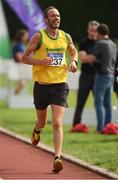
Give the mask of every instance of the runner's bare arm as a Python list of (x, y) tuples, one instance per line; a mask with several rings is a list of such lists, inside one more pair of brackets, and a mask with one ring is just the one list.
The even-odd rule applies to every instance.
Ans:
[(68, 34), (67, 35), (69, 43), (68, 45), (68, 49), (71, 59), (71, 61), (75, 60), (78, 61), (78, 54), (76, 49), (73, 43), (71, 36)]
[(68, 34), (67, 35), (69, 41), (68, 48), (69, 54), (71, 58), (71, 62), (68, 68), (68, 71), (73, 72), (73, 73), (77, 71), (77, 67), (78, 55), (77, 51), (73, 43), (71, 36)]
[(39, 59), (35, 60), (34, 58), (30, 56), (37, 48), (38, 45), (40, 41), (40, 33), (36, 33), (32, 38), (27, 47), (22, 56), (22, 62), (26, 64), (33, 65), (50, 65), (52, 61), (52, 59), (47, 57), (46, 57), (45, 61), (41, 59)]

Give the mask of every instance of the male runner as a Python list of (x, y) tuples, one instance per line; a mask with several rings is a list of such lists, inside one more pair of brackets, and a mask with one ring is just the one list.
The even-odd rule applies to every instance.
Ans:
[[(22, 58), (22, 61), (27, 64), (33, 65), (33, 69), (34, 91), (33, 93), (34, 97), (34, 104), (36, 109), (37, 119), (36, 124), (33, 131), (32, 140), (33, 145), (37, 145), (40, 140), (40, 134), (46, 123), (47, 117), (47, 108), (49, 104), (51, 106), (53, 122), (53, 134), (55, 153), (55, 157), (53, 165), (53, 172), (57, 173), (64, 168), (60, 157), (61, 153), (63, 139), (62, 120), (63, 115), (67, 104), (67, 96), (69, 92), (68, 84), (67, 86), (66, 82), (67, 76), (67, 71), (76, 72), (77, 70), (77, 63), (78, 55), (70, 35), (58, 29), (60, 24), (60, 14), (58, 10), (54, 7), (49, 7), (44, 11), (45, 20), (48, 28), (42, 30), (34, 35), (31, 40)], [(66, 51), (68, 48), (71, 59), (71, 62), (69, 66), (67, 66), (66, 59)], [(29, 55), (33, 52), (33, 58)]]

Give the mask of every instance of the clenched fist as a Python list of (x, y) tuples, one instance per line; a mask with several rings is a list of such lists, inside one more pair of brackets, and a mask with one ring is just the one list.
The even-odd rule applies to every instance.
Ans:
[(77, 66), (75, 61), (72, 61), (69, 66), (68, 69), (69, 72), (73, 72), (73, 73), (77, 71)]
[(39, 60), (39, 65), (50, 66), (53, 61), (54, 60), (50, 57), (47, 57), (43, 60)]

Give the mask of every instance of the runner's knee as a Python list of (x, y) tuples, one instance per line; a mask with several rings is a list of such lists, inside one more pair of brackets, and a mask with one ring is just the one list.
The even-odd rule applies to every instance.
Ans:
[(58, 120), (54, 120), (53, 124), (53, 128), (56, 129), (63, 127), (62, 126), (62, 122)]

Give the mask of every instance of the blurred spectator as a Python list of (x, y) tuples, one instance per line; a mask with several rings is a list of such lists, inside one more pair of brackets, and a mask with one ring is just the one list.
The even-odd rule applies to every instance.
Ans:
[(114, 87), (114, 91), (116, 95), (116, 96), (118, 100), (118, 55), (117, 53), (117, 58), (115, 68), (115, 76)]
[(112, 118), (112, 109), (111, 96), (112, 88), (114, 80), (114, 73), (116, 60), (117, 54), (117, 47), (115, 43), (109, 38), (109, 27), (105, 24), (101, 24), (97, 29), (98, 37), (99, 41), (97, 41), (93, 54), (87, 55), (85, 51), (79, 53), (79, 57), (81, 60), (81, 61), (86, 63), (87, 62), (94, 63), (95, 65), (96, 72), (94, 84), (94, 91), (95, 103), (97, 118), (98, 123), (97, 130), (99, 132), (101, 132), (105, 126), (107, 124), (111, 122)]
[[(29, 34), (27, 30), (23, 29), (22, 29), (18, 31), (15, 36), (13, 47), (13, 56), (14, 60), (16, 63), (20, 63), (21, 62), (21, 58), (24, 51), (29, 40)], [(15, 92), (15, 94), (18, 94), (16, 95), (20, 94), (24, 87), (26, 83), (25, 80), (19, 80), (16, 87)]]
[[(75, 112), (73, 122), (73, 126), (75, 126), (77, 124), (81, 123), (83, 109), (89, 95), (90, 91), (93, 91), (93, 85), (95, 73), (94, 66), (89, 63), (85, 63), (87, 64), (82, 63), (81, 68), (81, 73), (79, 81), (79, 88), (77, 94), (77, 103)], [(88, 24), (87, 33), (87, 37), (80, 41), (79, 46), (79, 51), (84, 50), (89, 54), (92, 53), (96, 43), (97, 37), (97, 28), (99, 25), (100, 24), (96, 21), (90, 21)]]

